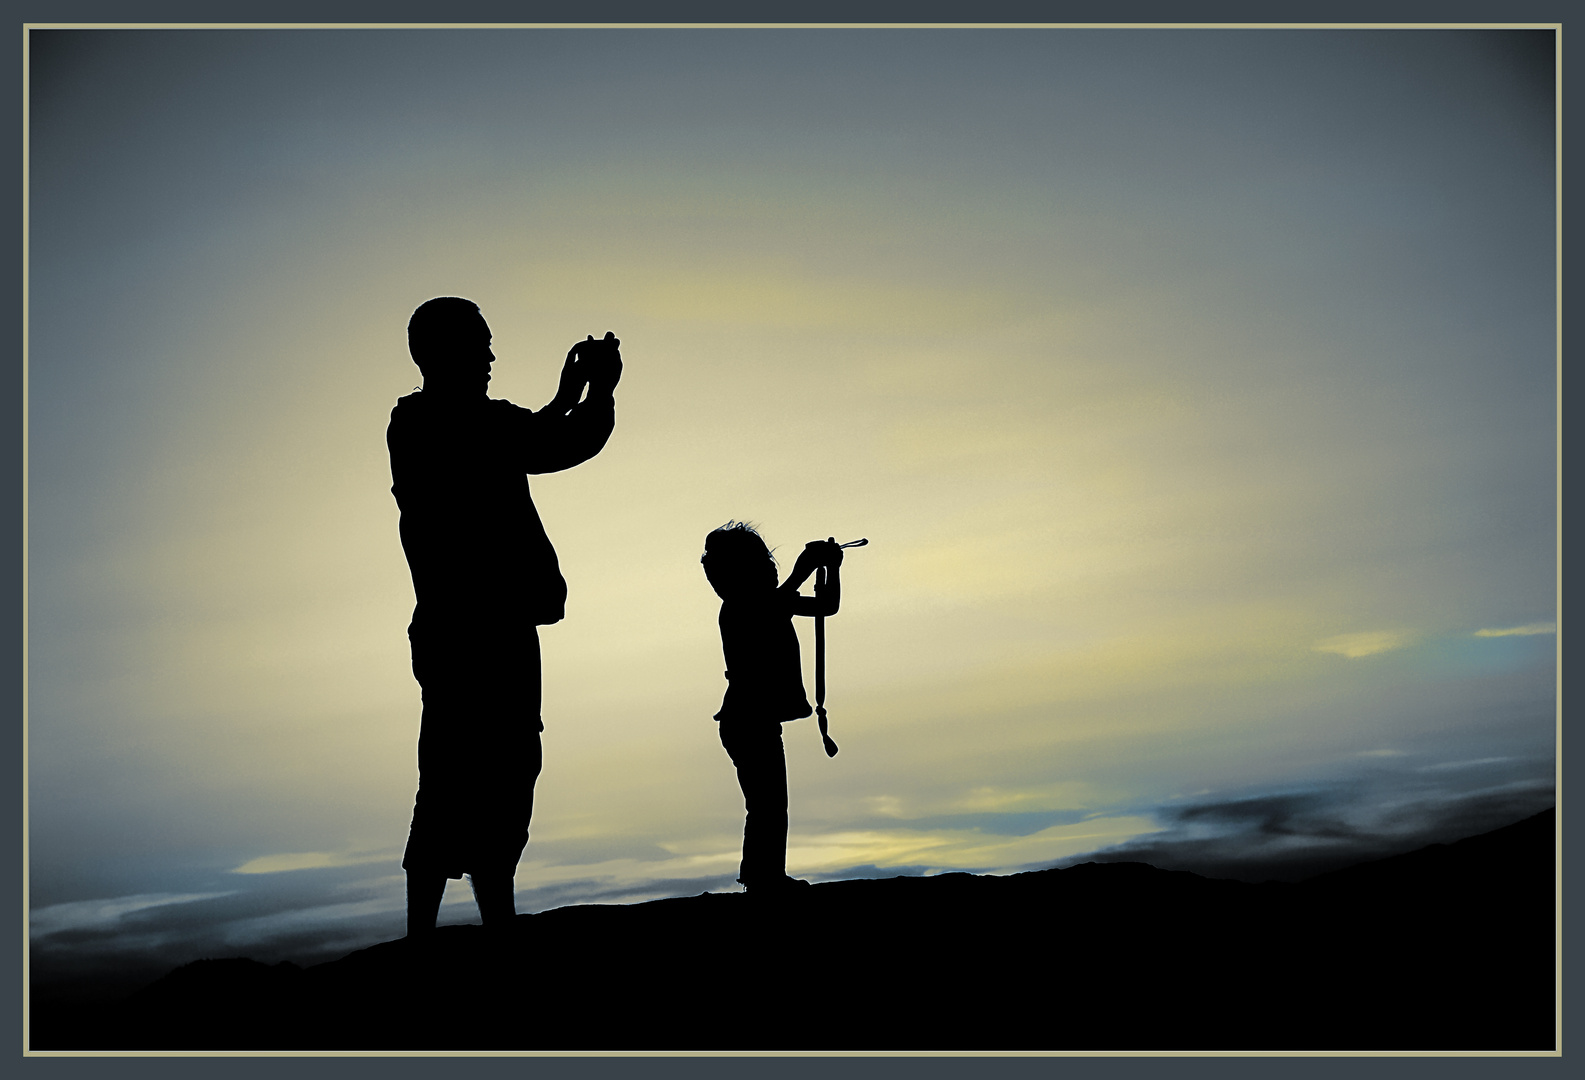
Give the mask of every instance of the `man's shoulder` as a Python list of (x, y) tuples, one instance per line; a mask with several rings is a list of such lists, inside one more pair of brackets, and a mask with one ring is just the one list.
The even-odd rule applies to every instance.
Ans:
[(392, 424), (432, 420), (448, 420), (468, 418), (476, 423), (482, 415), (486, 422), (532, 416), (532, 410), (517, 405), (506, 399), (488, 398), (482, 403), (458, 403), (429, 398), (420, 389), (398, 398), (391, 412)]
[(387, 438), (388, 442), (399, 435), (401, 429), (408, 425), (416, 412), (421, 406), (415, 403), (419, 400), (419, 392), (398, 398), (391, 411), (389, 423), (387, 429)]
[(412, 393), (399, 397), (391, 410), (391, 418), (393, 422), (414, 417), (423, 411), (427, 403), (421, 389), (415, 389)]
[(533, 410), (518, 405), (505, 398), (487, 398), (487, 409), (492, 418), (499, 419), (520, 419), (535, 415)]

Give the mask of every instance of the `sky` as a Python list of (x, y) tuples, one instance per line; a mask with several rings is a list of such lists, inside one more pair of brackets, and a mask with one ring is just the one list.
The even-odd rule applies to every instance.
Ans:
[[(383, 437), (392, 404), (420, 383), (403, 334), (412, 308), (436, 294), (474, 299), (495, 333), (492, 394), (538, 409), (571, 342), (612, 329), (624, 343), (615, 435), (597, 459), (531, 484), (571, 589), (566, 621), (543, 629), (545, 764), (517, 886), (519, 911), (735, 889), (743, 802), (711, 719), (724, 688), (715, 598), (697, 564), (705, 532), (731, 518), (755, 521), (787, 565), (807, 539), (868, 537), (845, 561), (843, 609), (828, 625), (832, 760), (811, 721), (787, 726), (792, 873), (814, 880), (956, 870), (999, 873), (1125, 857), (1244, 880), (1285, 879), (1498, 827), (1553, 805), (1556, 761), (1556, 287), (1551, 35), (1525, 32), (1246, 30), (35, 30), (30, 37), (28, 280), (28, 885), (34, 977), (153, 974), (203, 955), (314, 962), (402, 934), (402, 851), (415, 788), (419, 697), (404, 639), (412, 604)], [(452, 883), (441, 922), (477, 920), (465, 885)]]

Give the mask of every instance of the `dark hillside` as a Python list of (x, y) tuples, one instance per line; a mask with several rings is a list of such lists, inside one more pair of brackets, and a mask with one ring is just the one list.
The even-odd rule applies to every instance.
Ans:
[(625, 906), (582, 906), (520, 916), (511, 932), (493, 935), (476, 926), (443, 927), (425, 947), (391, 941), (309, 969), (224, 959), (187, 965), (141, 991), (108, 1015), (34, 1016), (34, 1048), (427, 1049), (1551, 1049), (1554, 1037), (1553, 812), (1495, 832), (1335, 872), (1295, 885), (1214, 880), (1137, 863), (1090, 864), (1003, 877), (948, 875), (819, 883), (784, 904), (766, 904), (742, 894), (710, 894)]

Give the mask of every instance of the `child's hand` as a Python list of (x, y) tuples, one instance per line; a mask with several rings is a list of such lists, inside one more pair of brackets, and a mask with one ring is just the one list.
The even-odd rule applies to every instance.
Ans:
[(840, 566), (843, 558), (842, 548), (832, 538), (825, 541), (812, 541), (806, 544), (804, 550), (800, 555), (800, 559), (807, 559), (810, 565), (836, 567)]

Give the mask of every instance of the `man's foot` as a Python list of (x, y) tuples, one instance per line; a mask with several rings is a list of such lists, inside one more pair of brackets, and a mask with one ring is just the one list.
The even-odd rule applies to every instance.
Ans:
[(418, 938), (433, 934), (447, 882), (445, 875), (438, 874), (408, 873), (407, 878), (407, 933), (410, 938)]
[(748, 893), (757, 896), (788, 896), (810, 886), (808, 881), (787, 876), (780, 878), (773, 878), (743, 882)]

